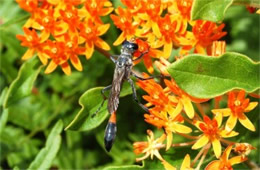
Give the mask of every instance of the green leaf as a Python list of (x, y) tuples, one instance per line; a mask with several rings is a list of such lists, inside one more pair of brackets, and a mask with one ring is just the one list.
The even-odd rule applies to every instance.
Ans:
[(3, 113), (1, 114), (0, 121), (0, 135), (2, 133), (5, 126), (8, 120), (8, 109), (4, 109)]
[(22, 66), (19, 71), (17, 78), (14, 80), (10, 86), (6, 99), (4, 103), (4, 107), (6, 108), (23, 98), (31, 94), (31, 91), (33, 87), (35, 81), (42, 67), (43, 66), (39, 66), (39, 63), (37, 58), (33, 58), (33, 59), (26, 61)]
[(226, 10), (232, 5), (233, 0), (220, 0), (222, 1), (216, 0), (194, 0), (191, 12), (191, 19), (193, 20), (197, 20), (199, 19), (212, 21), (215, 22), (223, 21)]
[(195, 97), (202, 98), (212, 98), (223, 94), (233, 89), (243, 89), (248, 92), (252, 92), (260, 88), (259, 79), (260, 62), (254, 62), (246, 56), (238, 53), (230, 52), (226, 53), (219, 57), (213, 57), (193, 54), (186, 57), (181, 60), (175, 62), (169, 66), (168, 70), (171, 75), (174, 79), (180, 88), (187, 92), (189, 94)]
[(59, 120), (52, 129), (48, 137), (44, 148), (42, 148), (36, 157), (34, 161), (30, 164), (29, 169), (48, 169), (51, 167), (53, 159), (54, 160), (56, 156), (56, 154), (57, 154), (61, 144), (61, 136), (60, 134), (63, 128), (63, 124), (61, 120)]
[[(71, 123), (64, 129), (66, 130), (70, 130), (87, 131), (97, 127), (105, 120), (108, 115), (107, 106), (107, 101), (105, 102), (103, 106), (100, 110), (95, 117), (92, 118), (90, 115), (94, 113), (101, 104), (103, 98), (101, 94), (101, 89), (102, 91), (103, 87), (96, 87), (98, 88), (93, 88), (88, 90), (80, 97), (79, 102), (82, 108), (78, 113)], [(131, 94), (131, 88), (128, 84), (124, 83), (120, 96), (121, 97)]]

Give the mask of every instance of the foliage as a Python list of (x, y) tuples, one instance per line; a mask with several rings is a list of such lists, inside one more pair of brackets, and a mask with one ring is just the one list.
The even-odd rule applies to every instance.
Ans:
[[(220, 165), (227, 166), (227, 162), (235, 169), (249, 169), (259, 167), (259, 119), (259, 22), (259, 2), (252, 0), (226, 0), (221, 3), (217, 0), (177, 0), (167, 1), (155, 0), (141, 1), (115, 0), (117, 1), (101, 0), (60, 1), (52, 0), (43, 1), (33, 0), (3, 0), (0, 7), (0, 153), (1, 169), (164, 169), (200, 168), (213, 169)], [(141, 53), (145, 53), (142, 59), (134, 63), (133, 72), (140, 76), (156, 75), (156, 79), (146, 80), (133, 79), (136, 83), (138, 99), (150, 109), (148, 114), (132, 100), (132, 90), (126, 80), (121, 90), (119, 107), (117, 111), (117, 136), (111, 152), (106, 152), (104, 145), (104, 132), (109, 114), (107, 110), (107, 101), (95, 117), (91, 116), (101, 104), (103, 98), (100, 92), (102, 88), (112, 83), (114, 64), (108, 57), (112, 54), (120, 54), (121, 43), (125, 40), (132, 41), (133, 37), (139, 47), (133, 58), (138, 57)], [(234, 158), (240, 161), (235, 162)]]

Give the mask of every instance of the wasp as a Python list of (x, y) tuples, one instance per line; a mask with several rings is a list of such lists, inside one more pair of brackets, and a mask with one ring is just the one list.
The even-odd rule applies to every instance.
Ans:
[[(106, 150), (109, 152), (111, 149), (116, 136), (117, 129), (116, 122), (116, 113), (119, 103), (119, 98), (122, 85), (124, 81), (128, 81), (128, 83), (130, 83), (132, 89), (133, 95), (133, 99), (138, 103), (140, 107), (148, 113), (150, 113), (149, 112), (148, 108), (143, 105), (137, 98), (136, 90), (134, 84), (133, 79), (132, 81), (131, 76), (135, 76), (137, 79), (144, 80), (151, 79), (155, 77), (151, 77), (145, 78), (137, 76), (132, 70), (133, 64), (133, 62), (142, 58), (148, 51), (146, 52), (141, 53), (137, 58), (133, 59), (133, 55), (138, 49), (138, 44), (135, 43), (133, 39), (129, 41), (124, 41), (121, 48), (121, 54), (119, 55), (114, 55), (110, 56), (110, 59), (114, 62), (115, 66), (115, 67), (112, 84), (106, 87), (101, 90), (101, 93), (103, 97), (103, 101), (100, 106), (97, 110), (93, 115), (94, 117), (99, 110), (100, 110), (104, 103), (104, 101), (108, 99), (108, 103), (107, 108), (110, 115), (110, 117), (108, 123), (106, 127), (104, 138), (104, 142)], [(106, 97), (104, 93), (109, 90), (110, 90), (110, 92), (109, 97)]]

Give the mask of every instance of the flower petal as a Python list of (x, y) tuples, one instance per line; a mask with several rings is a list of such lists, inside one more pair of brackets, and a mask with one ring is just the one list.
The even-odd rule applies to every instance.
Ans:
[(98, 27), (98, 33), (99, 31), (98, 36), (104, 35), (102, 34), (106, 33), (110, 26), (110, 24), (105, 24)]
[(182, 103), (183, 103), (184, 109), (188, 117), (191, 119), (194, 117), (194, 108), (193, 107), (190, 99), (184, 95), (183, 95), (181, 99)]
[(98, 39), (94, 42), (96, 46), (102, 49), (107, 51), (110, 50), (110, 46), (104, 41), (100, 38), (96, 38)]
[(235, 126), (237, 122), (237, 117), (232, 114), (231, 114), (228, 119), (226, 124), (225, 129), (228, 131), (232, 131)]
[(125, 34), (126, 33), (122, 32), (115, 42), (114, 41), (113, 45), (116, 46), (122, 43), (126, 38)]
[(87, 43), (86, 42), (85, 48), (86, 46), (86, 51), (85, 55), (87, 59), (91, 59), (90, 58), (92, 55), (94, 51), (94, 44), (91, 42)]
[(173, 136), (171, 131), (167, 132), (167, 139), (166, 150), (168, 150), (171, 146), (172, 142), (172, 138)]
[(66, 75), (70, 75), (71, 74), (71, 70), (70, 65), (66, 62), (61, 65), (63, 71)]
[(221, 112), (218, 112), (215, 117), (214, 119), (217, 121), (218, 125), (219, 128), (221, 126), (223, 117)]
[(45, 30), (43, 30), (40, 35), (39, 38), (40, 36), (41, 41), (40, 42), (42, 43), (46, 41), (49, 37), (50, 36), (50, 32), (48, 32)]
[(167, 43), (166, 41), (163, 47), (163, 54), (164, 56), (163, 57), (167, 59), (170, 57), (172, 50), (172, 41), (168, 43), (168, 41)]
[(229, 161), (231, 164), (232, 165), (241, 163), (247, 160), (247, 159), (245, 156), (244, 158), (241, 156), (236, 156), (231, 158), (230, 157)]
[(178, 102), (177, 106), (176, 107), (173, 112), (169, 112), (170, 117), (173, 119), (175, 119), (177, 115), (178, 116), (180, 114), (183, 108), (183, 106), (181, 102)]
[(51, 61), (47, 67), (45, 71), (45, 74), (48, 74), (52, 72), (56, 69), (57, 65), (54, 61)]
[(254, 109), (258, 104), (258, 102), (250, 102), (248, 106), (248, 107), (243, 111), (248, 112)]
[(167, 161), (163, 160), (162, 163), (165, 169), (168, 170), (176, 170), (176, 168), (169, 164)]
[(219, 140), (217, 139), (213, 139), (212, 143), (214, 152), (216, 157), (219, 158), (221, 154), (221, 144)]
[(242, 118), (238, 118), (240, 123), (245, 127), (250, 130), (253, 131), (255, 131), (256, 130), (254, 126), (250, 120), (244, 115)]
[(227, 161), (229, 156), (232, 149), (232, 145), (229, 145), (224, 151), (221, 159), (224, 161)]
[(156, 22), (152, 22), (152, 30), (155, 35), (159, 38), (162, 36), (158, 25)]
[(41, 52), (38, 52), (38, 56), (41, 62), (45, 65), (48, 63), (48, 58), (50, 57), (46, 54)]
[(182, 163), (180, 170), (184, 170), (191, 169), (190, 164), (190, 158), (189, 154), (186, 154), (186, 155)]
[(82, 65), (78, 57), (79, 56), (74, 55), (70, 57), (70, 60), (72, 64), (78, 71), (82, 71)]
[(214, 114), (221, 113), (223, 113), (221, 114), (225, 117), (230, 115), (231, 113), (231, 109), (230, 108), (227, 108), (223, 109), (215, 109), (211, 110)]
[(200, 148), (204, 146), (208, 143), (209, 139), (207, 136), (203, 135), (202, 135), (200, 139), (198, 139), (196, 143), (192, 146), (192, 149), (196, 149)]
[(172, 130), (180, 133), (186, 133), (184, 134), (188, 133), (191, 133), (192, 131), (192, 129), (184, 125), (175, 123), (174, 124), (172, 128)]
[(220, 136), (224, 138), (227, 138), (236, 136), (240, 133), (233, 131), (222, 130), (221, 132), (220, 130)]
[(29, 48), (22, 57), (22, 60), (26, 60), (31, 58), (33, 55), (35, 51), (36, 50), (32, 49)]
[(221, 162), (222, 161), (216, 160), (215, 160), (211, 162), (206, 166), (205, 170), (215, 170), (219, 169)]

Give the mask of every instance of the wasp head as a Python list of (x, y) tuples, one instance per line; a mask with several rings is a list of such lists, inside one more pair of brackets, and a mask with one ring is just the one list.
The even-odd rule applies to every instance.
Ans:
[(136, 43), (129, 41), (127, 41), (127, 40), (123, 42), (121, 52), (127, 54), (133, 55), (134, 52), (138, 49), (138, 45)]

